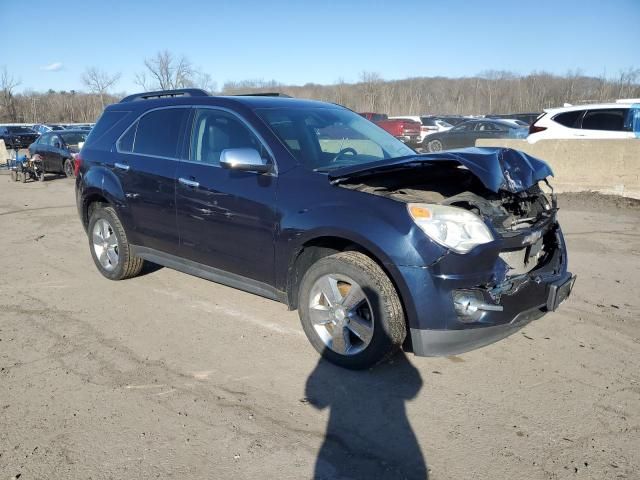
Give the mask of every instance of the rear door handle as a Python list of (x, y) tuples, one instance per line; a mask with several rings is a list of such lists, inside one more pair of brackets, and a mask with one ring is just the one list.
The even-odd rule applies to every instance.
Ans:
[(195, 188), (199, 187), (199, 182), (187, 179), (180, 177), (178, 180), (180, 183), (186, 186), (190, 187)]
[(119, 163), (115, 163), (114, 166), (119, 169), (124, 171), (128, 171), (130, 168), (130, 166), (126, 164)]

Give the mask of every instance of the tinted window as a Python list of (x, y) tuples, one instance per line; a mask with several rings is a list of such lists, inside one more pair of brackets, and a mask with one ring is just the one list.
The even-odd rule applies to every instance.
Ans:
[(561, 113), (557, 115), (553, 118), (554, 121), (566, 127), (571, 128), (579, 128), (579, 123), (578, 125), (579, 120), (584, 112), (584, 110), (579, 110), (575, 111), (572, 111)]
[(588, 110), (585, 115), (582, 122), (582, 128), (587, 129), (613, 131), (623, 131), (625, 126), (625, 118), (629, 109), (621, 108), (619, 109), (608, 109)]
[(178, 154), (178, 146), (181, 127), (188, 113), (188, 109), (184, 108), (170, 108), (152, 111), (146, 114), (139, 120), (133, 149), (134, 153), (172, 158), (176, 158)]
[(451, 131), (459, 132), (468, 131), (472, 131), (474, 128), (476, 124), (474, 123), (463, 123), (453, 128)]
[(501, 130), (497, 124), (489, 122), (479, 122), (476, 126), (475, 130), (478, 131), (496, 131)]
[(50, 143), (51, 135), (49, 134), (44, 134), (38, 139), (37, 143), (45, 145), (49, 145)]
[(133, 152), (133, 146), (135, 138), (136, 130), (137, 130), (138, 122), (135, 122), (126, 132), (119, 140), (117, 146), (118, 150), (122, 152)]
[[(90, 145), (99, 139), (108, 131), (128, 115), (131, 112), (123, 111), (105, 111), (101, 116), (92, 130), (86, 140), (85, 145), (89, 146)], [(43, 128), (47, 129), (44, 125)]]
[[(233, 115), (219, 110), (209, 109), (198, 109), (195, 116), (191, 140), (190, 156), (191, 160), (219, 166), (221, 152), (226, 149), (239, 148), (252, 148), (259, 151), (263, 158), (267, 158), (268, 154), (256, 136), (243, 122)], [(138, 141), (136, 138), (136, 146)]]
[(436, 120), (432, 118), (424, 117), (422, 117), (421, 120), (422, 125), (425, 126), (436, 126)]
[(86, 133), (61, 133), (61, 136), (66, 144), (72, 146), (76, 146), (80, 143), (85, 142), (87, 135)]

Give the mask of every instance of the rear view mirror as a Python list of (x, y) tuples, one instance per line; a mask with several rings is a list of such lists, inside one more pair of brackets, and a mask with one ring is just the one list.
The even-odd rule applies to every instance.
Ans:
[(266, 159), (262, 158), (259, 152), (252, 148), (237, 148), (233, 149), (226, 149), (221, 152), (220, 159), (220, 165), (225, 168), (236, 170), (263, 173), (269, 172), (271, 168)]

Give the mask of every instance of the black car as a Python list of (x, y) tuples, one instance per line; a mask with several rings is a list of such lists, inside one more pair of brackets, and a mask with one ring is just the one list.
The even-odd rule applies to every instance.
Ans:
[(514, 122), (502, 120), (474, 119), (459, 124), (453, 128), (447, 131), (432, 134), (425, 138), (423, 145), (426, 150), (430, 152), (438, 152), (444, 150), (459, 148), (471, 147), (475, 146), (475, 141), (480, 138), (526, 138), (528, 131), (528, 127), (518, 125)]
[(29, 152), (32, 157), (39, 156), (43, 163), (45, 172), (54, 173), (63, 173), (68, 177), (74, 177), (74, 158), (87, 138), (88, 132), (81, 130), (62, 130), (58, 131), (51, 131), (40, 136), (37, 141), (29, 145)]
[(527, 126), (532, 125), (541, 114), (542, 113), (516, 113), (514, 114), (496, 114), (488, 115), (484, 118), (495, 119), (509, 119), (518, 120), (523, 122), (527, 124)]
[[(80, 219), (87, 233), (89, 250), (97, 270), (108, 279), (121, 280), (139, 275), (146, 260), (273, 299), (299, 310), (302, 327), (313, 347), (330, 361), (349, 368), (367, 368), (387, 358), (404, 345), (418, 355), (445, 355), (467, 351), (499, 340), (556, 308), (572, 290), (574, 277), (567, 270), (566, 248), (556, 214), (557, 202), (538, 185), (553, 173), (545, 162), (510, 149), (490, 148), (420, 155), (366, 119), (338, 105), (316, 101), (266, 96), (215, 97), (197, 89), (136, 94), (106, 108), (76, 159), (76, 200)], [(177, 322), (190, 321), (188, 313)]]
[(6, 149), (17, 149), (26, 148), (38, 138), (38, 133), (27, 127), (23, 126), (0, 126), (0, 138), (4, 141)]

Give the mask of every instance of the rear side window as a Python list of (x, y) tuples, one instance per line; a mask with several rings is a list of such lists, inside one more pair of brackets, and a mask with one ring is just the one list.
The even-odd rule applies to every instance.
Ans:
[(585, 115), (582, 122), (582, 128), (585, 129), (597, 130), (616, 131), (621, 131), (625, 130), (625, 119), (629, 110), (624, 108), (620, 108), (618, 109), (608, 109), (588, 110)]
[(169, 108), (151, 111), (139, 119), (133, 145), (133, 152), (140, 154), (172, 158), (178, 157), (178, 145), (182, 126), (186, 119), (189, 110), (185, 108)]
[(579, 120), (584, 112), (584, 110), (575, 110), (577, 111), (572, 111), (561, 113), (557, 115), (553, 118), (554, 121), (566, 127), (571, 128), (579, 128), (579, 123), (578, 125)]

